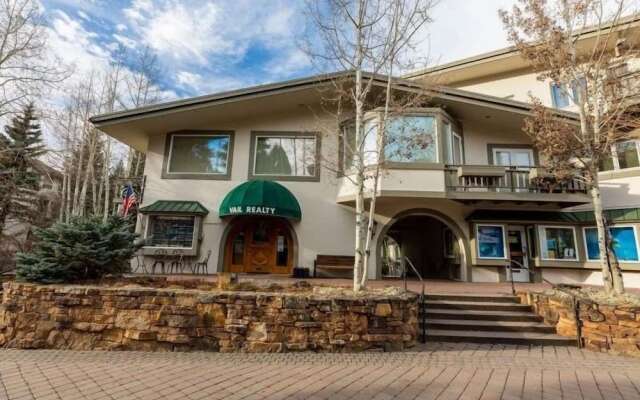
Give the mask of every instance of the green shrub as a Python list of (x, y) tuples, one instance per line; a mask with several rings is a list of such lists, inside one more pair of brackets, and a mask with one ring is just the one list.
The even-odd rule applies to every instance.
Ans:
[(75, 282), (98, 279), (109, 274), (118, 275), (129, 271), (129, 261), (141, 244), (136, 243), (136, 234), (132, 233), (130, 223), (123, 218), (113, 216), (105, 223), (99, 218), (76, 219), (69, 223), (58, 223), (48, 228), (36, 230), (37, 240), (30, 252), (16, 254), (16, 276), (18, 280), (33, 282), (50, 283)]

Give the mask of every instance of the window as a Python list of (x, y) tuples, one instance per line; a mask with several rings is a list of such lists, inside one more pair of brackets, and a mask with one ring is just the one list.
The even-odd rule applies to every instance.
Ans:
[(611, 154), (602, 160), (599, 167), (600, 171), (606, 171), (640, 167), (639, 145), (638, 141), (632, 140), (620, 142), (612, 146), (611, 150)]
[(577, 256), (575, 236), (575, 231), (573, 227), (539, 226), (540, 247), (542, 259), (547, 260), (566, 260), (577, 261), (578, 257)]
[(149, 224), (147, 237), (148, 241), (147, 246), (162, 247), (172, 247), (191, 248), (193, 244), (195, 220), (195, 216), (167, 216), (153, 215), (149, 217)]
[(445, 227), (443, 230), (444, 254), (445, 257), (451, 259), (458, 259), (459, 255), (459, 250), (458, 245), (457, 238), (451, 229)]
[(443, 130), (444, 132), (447, 160), (446, 159), (447, 164), (458, 165), (463, 164), (463, 154), (462, 139), (460, 135), (452, 128), (450, 123), (444, 120), (443, 125)]
[[(617, 226), (608, 228), (612, 239), (612, 246), (615, 254), (619, 261), (624, 262), (636, 262), (640, 261), (638, 249), (636, 230), (634, 226)], [(585, 247), (588, 261), (595, 261), (599, 260), (600, 254), (597, 233), (597, 228), (594, 227), (584, 228)]]
[(557, 108), (566, 108), (574, 104), (580, 103), (581, 97), (586, 86), (586, 80), (583, 78), (573, 82), (572, 82), (570, 91), (567, 87), (567, 85), (554, 83), (551, 84), (552, 105)]
[[(362, 151), (364, 165), (373, 165), (377, 163), (378, 153), (377, 149), (378, 131), (378, 118), (372, 118), (364, 121), (363, 129), (364, 141)], [(355, 124), (351, 123), (343, 126), (343, 132), (344, 142), (343, 146), (344, 168), (345, 171), (353, 168), (356, 159), (359, 152), (358, 144), (356, 143), (355, 128)]]
[(493, 159), (495, 165), (506, 166), (513, 166), (528, 167), (534, 165), (533, 150), (528, 148), (521, 149), (515, 148), (493, 148)]
[(170, 136), (170, 148), (166, 172), (169, 174), (197, 174), (226, 175), (228, 172), (229, 154), (231, 139), (229, 134), (222, 135), (206, 134), (176, 134)]
[(501, 225), (476, 225), (476, 237), (478, 249), (478, 257), (485, 259), (502, 259), (506, 258), (506, 253), (504, 231), (504, 227)]
[(317, 176), (317, 138), (313, 136), (261, 136), (257, 135), (255, 141), (253, 174), (257, 176), (264, 175), (268, 176), (297, 177), (313, 177)]
[(640, 166), (638, 155), (638, 151), (637, 142), (633, 141), (628, 141), (624, 142), (618, 143), (615, 146), (615, 152), (617, 157), (618, 163), (618, 168), (621, 169), (636, 167)]
[(436, 117), (432, 116), (403, 116), (399, 117), (390, 118), (387, 123), (387, 131), (385, 147), (385, 160), (397, 162), (428, 163), (438, 163), (438, 158), (436, 128)]

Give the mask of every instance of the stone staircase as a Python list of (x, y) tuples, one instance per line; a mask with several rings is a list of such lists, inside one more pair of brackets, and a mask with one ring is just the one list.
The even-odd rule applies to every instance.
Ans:
[(504, 295), (466, 295), (433, 294), (425, 296), (425, 300), (421, 308), (420, 321), (426, 320), (426, 341), (483, 343), (498, 344), (576, 346), (576, 339), (557, 335), (554, 327), (544, 323), (542, 318), (534, 313), (529, 305), (521, 304), (519, 297)]

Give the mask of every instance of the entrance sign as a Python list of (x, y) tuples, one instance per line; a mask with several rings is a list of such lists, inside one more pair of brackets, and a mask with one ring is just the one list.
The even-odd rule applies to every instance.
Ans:
[(219, 212), (219, 217), (244, 215), (273, 216), (282, 217), (295, 220), (301, 220), (301, 211), (299, 203), (293, 194), (285, 187), (277, 182), (264, 180), (253, 180), (244, 183), (231, 190), (225, 197), (220, 205)]
[(245, 215), (249, 214), (266, 215), (275, 215), (276, 208), (274, 207), (249, 206), (234, 206), (229, 208), (229, 214), (241, 214)]

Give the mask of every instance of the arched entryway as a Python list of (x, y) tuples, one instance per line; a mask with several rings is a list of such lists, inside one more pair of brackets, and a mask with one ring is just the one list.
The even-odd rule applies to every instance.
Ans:
[(254, 273), (291, 274), (294, 263), (295, 244), (290, 226), (285, 219), (274, 217), (250, 217), (237, 217), (232, 221), (224, 243), (224, 272)]
[[(468, 280), (466, 256), (468, 252), (468, 244), (462, 232), (450, 218), (437, 212), (428, 210), (412, 210), (400, 214), (391, 220), (382, 230), (378, 244), (377, 252), (379, 263), (379, 272), (381, 276), (397, 276), (400, 269), (399, 264), (406, 262), (405, 257), (411, 261), (422, 276), (427, 279), (437, 279)], [(408, 269), (410, 276), (415, 274)]]
[(251, 273), (291, 274), (296, 261), (297, 243), (290, 221), (299, 221), (302, 217), (300, 205), (294, 195), (284, 186), (274, 181), (252, 180), (239, 185), (230, 191), (223, 200), (219, 208), (219, 217), (229, 221), (220, 243), (222, 257), (219, 260), (219, 271)]

